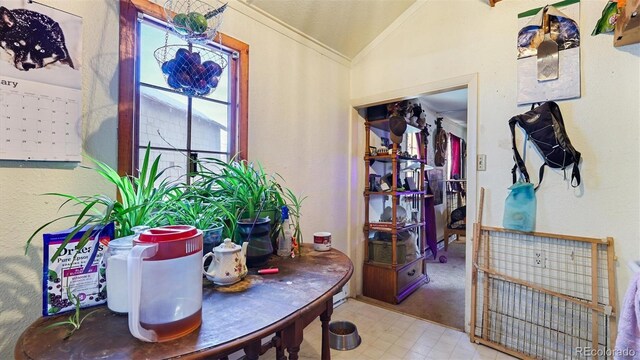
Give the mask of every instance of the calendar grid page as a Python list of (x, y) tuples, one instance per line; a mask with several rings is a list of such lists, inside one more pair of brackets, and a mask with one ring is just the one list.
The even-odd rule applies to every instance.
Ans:
[(64, 161), (77, 162), (81, 161), (81, 90), (8, 77), (0, 76), (0, 159), (11, 160), (46, 161)]

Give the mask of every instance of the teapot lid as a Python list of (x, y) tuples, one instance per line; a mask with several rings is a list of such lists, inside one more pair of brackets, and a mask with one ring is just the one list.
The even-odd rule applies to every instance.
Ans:
[(223, 252), (221, 253), (234, 252), (241, 250), (241, 246), (234, 243), (228, 238), (226, 238), (220, 245), (215, 248), (214, 249), (215, 252)]

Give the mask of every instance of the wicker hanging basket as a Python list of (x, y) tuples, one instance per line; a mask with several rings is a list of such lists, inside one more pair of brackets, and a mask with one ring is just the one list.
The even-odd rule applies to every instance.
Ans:
[(190, 50), (183, 45), (165, 45), (155, 50), (154, 56), (162, 71), (169, 87), (188, 95), (206, 96), (216, 89), (219, 78), (227, 65), (227, 60), (219, 51), (209, 48), (197, 45), (192, 45)]
[(164, 6), (164, 10), (167, 21), (182, 38), (189, 42), (194, 42), (203, 43), (212, 40), (215, 36), (219, 27), (221, 26), (224, 12), (228, 4), (217, 0), (210, 1), (217, 6), (213, 6), (200, 0), (167, 0)]

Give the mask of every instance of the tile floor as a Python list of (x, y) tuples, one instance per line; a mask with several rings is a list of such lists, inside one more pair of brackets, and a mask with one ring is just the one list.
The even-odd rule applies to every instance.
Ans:
[[(332, 321), (343, 320), (354, 322), (362, 339), (361, 345), (351, 351), (343, 351), (331, 350), (331, 358), (338, 360), (390, 360), (413, 359), (447, 359), (464, 360), (468, 359), (497, 360), (516, 359), (507, 355), (487, 347), (471, 343), (465, 333), (432, 323), (352, 299), (334, 309)], [(303, 341), (299, 355), (300, 359), (320, 359), (321, 350), (321, 325), (318, 318), (305, 329)], [(275, 359), (275, 349), (270, 349), (262, 358), (269, 360)]]

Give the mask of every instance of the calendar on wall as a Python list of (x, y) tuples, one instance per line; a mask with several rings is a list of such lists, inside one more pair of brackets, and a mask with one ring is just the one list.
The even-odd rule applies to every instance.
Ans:
[(0, 83), (10, 81), (14, 83), (15, 87), (0, 86), (0, 154), (0, 159), (11, 160), (77, 161), (81, 161), (81, 91), (73, 89), (28, 81), (0, 77)]
[(3, 0), (3, 5), (0, 9), (0, 80), (0, 160), (46, 161), (81, 161), (82, 141), (82, 61), (81, 57), (82, 19), (72, 14), (36, 3), (30, 3), (26, 0)]

